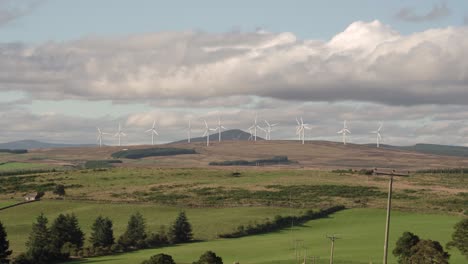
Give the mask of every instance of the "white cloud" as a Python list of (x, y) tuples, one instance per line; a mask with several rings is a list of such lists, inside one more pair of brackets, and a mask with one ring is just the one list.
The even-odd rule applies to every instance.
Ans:
[(356, 22), (327, 42), (311, 40), (300, 40), (291, 33), (269, 33), (265, 32), (212, 34), (197, 32), (167, 32), (112, 38), (87, 37), (79, 40), (61, 43), (47, 43), (35, 46), (23, 44), (4, 44), (0, 46), (0, 90), (24, 91), (35, 98), (102, 100), (109, 99), (122, 102), (145, 102), (156, 100), (202, 101), (213, 97), (220, 98), (250, 96), (269, 97), (287, 100), (312, 101), (332, 101), (355, 100), (398, 105), (431, 104), (466, 104), (468, 77), (468, 28), (454, 28), (434, 29), (406, 36), (377, 21), (369, 22)]

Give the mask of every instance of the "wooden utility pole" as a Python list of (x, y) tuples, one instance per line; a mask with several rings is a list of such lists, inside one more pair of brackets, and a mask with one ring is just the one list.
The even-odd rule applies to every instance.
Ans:
[(409, 176), (409, 172), (397, 172), (396, 170), (380, 169), (375, 168), (373, 171), (373, 175), (379, 175), (390, 176), (389, 183), (388, 191), (387, 210), (386, 221), (385, 232), (384, 253), (383, 260), (383, 264), (387, 264), (388, 254), (388, 245), (389, 235), (390, 223), (391, 205), (392, 193), (393, 177), (396, 176), (407, 177)]
[(340, 239), (335, 235), (330, 235), (332, 236), (327, 236), (327, 238), (331, 240), (331, 251), (330, 260), (330, 264), (333, 264), (334, 250), (334, 246), (335, 240)]

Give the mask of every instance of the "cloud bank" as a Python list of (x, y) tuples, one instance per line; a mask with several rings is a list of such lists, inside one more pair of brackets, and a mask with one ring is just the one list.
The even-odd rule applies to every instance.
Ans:
[(157, 100), (167, 100), (191, 102), (203, 102), (210, 98), (242, 97), (249, 96), (298, 101), (344, 101), (353, 100), (382, 103), (392, 105), (445, 104), (466, 105), (468, 100), (468, 27), (453, 27), (434, 29), (408, 35), (403, 35), (378, 21), (368, 22), (357, 21), (328, 41), (310, 40), (301, 40), (291, 33), (254, 32), (250, 33), (232, 32), (220, 34), (199, 32), (165, 32), (117, 37), (100, 37), (92, 36), (69, 42), (52, 42), (34, 46), (20, 43), (0, 44), (0, 91), (22, 91), (35, 99), (57, 99), (112, 100), (122, 102), (147, 102)]

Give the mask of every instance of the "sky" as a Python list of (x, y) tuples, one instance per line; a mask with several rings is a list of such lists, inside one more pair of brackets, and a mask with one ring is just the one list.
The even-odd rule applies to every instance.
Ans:
[[(296, 117), (302, 117), (311, 129), (306, 131), (306, 139), (340, 141), (338, 132), (347, 119), (351, 143), (369, 143), (375, 141), (374, 131), (382, 121), (384, 143), (398, 145), (421, 143), (468, 145), (468, 1), (397, 0), (393, 1), (360, 0), (350, 1), (299, 1), (227, 1), (201, 0), (197, 1), (113, 0), (0, 0), (0, 142), (26, 139), (70, 143), (96, 143), (97, 127), (108, 133), (115, 133), (120, 122), (128, 136), (123, 140), (124, 144), (142, 144), (151, 142), (151, 135), (144, 132), (157, 120), (159, 135), (157, 142), (168, 142), (186, 137), (188, 121), (192, 123), (192, 136), (203, 135), (204, 119), (213, 128), (220, 116), (225, 127), (245, 130), (252, 125), (256, 114), (262, 127), (265, 120), (279, 124), (272, 133), (272, 139), (296, 139)], [(104, 139), (105, 144), (116, 145), (117, 139), (109, 136)]]

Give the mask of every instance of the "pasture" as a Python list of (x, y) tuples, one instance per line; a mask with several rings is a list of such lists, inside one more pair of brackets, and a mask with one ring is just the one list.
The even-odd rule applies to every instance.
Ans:
[(41, 212), (48, 218), (49, 224), (61, 213), (74, 213), (78, 218), (81, 228), (89, 236), (92, 224), (96, 217), (100, 215), (108, 217), (113, 221), (114, 227), (114, 233), (117, 238), (124, 232), (130, 215), (138, 211), (145, 217), (148, 230), (154, 232), (158, 231), (161, 225), (169, 226), (181, 210), (185, 210), (189, 219), (193, 226), (195, 238), (199, 240), (211, 240), (216, 238), (218, 233), (226, 233), (231, 231), (240, 224), (246, 224), (257, 221), (262, 221), (268, 217), (272, 217), (276, 215), (285, 215), (298, 214), (302, 211), (298, 209), (263, 207), (212, 208), (193, 208), (173, 207), (145, 204), (115, 204), (90, 202), (70, 201), (41, 201), (18, 206), (7, 209), (0, 212), (0, 220), (6, 228), (10, 242), (10, 246), (14, 251), (14, 255), (24, 251), (26, 242), (33, 223)]
[[(297, 244), (297, 251), (302, 259), (306, 249), (308, 257), (314, 256), (319, 257), (318, 263), (329, 263), (330, 241), (326, 238), (326, 234), (336, 234), (340, 237), (335, 244), (335, 263), (365, 264), (382, 262), (383, 242), (384, 238), (383, 234), (385, 222), (385, 211), (377, 209), (352, 209), (333, 214), (330, 218), (314, 220), (308, 222), (302, 226), (268, 234), (234, 239), (225, 239), (180, 245), (165, 248), (144, 250), (111, 256), (93, 258), (72, 262), (83, 264), (116, 264), (139, 263), (157, 253), (164, 253), (172, 255), (176, 263), (188, 264), (198, 259), (201, 254), (208, 250), (212, 250), (223, 258), (224, 263), (232, 263), (236, 261), (243, 263), (295, 263), (295, 239)], [(453, 225), (461, 218), (453, 216), (449, 216), (400, 212), (394, 212), (391, 225), (390, 250), (392, 250), (398, 237), (405, 231), (410, 230), (425, 239), (439, 240), (443, 246), (449, 241)], [(450, 263), (459, 264), (464, 263), (465, 259), (455, 250), (450, 250)], [(394, 255), (390, 255), (389, 263), (395, 263)], [(309, 259), (308, 263), (312, 263)]]

